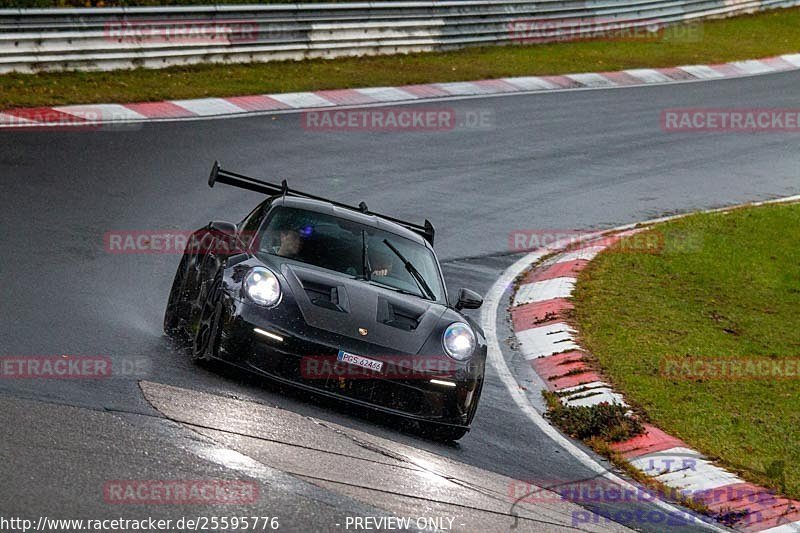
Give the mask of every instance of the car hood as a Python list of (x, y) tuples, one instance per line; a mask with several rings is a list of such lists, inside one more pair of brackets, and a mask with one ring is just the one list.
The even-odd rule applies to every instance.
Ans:
[(417, 354), (436, 326), (447, 307), (439, 303), (433, 302), (380, 287), (361, 280), (356, 280), (324, 270), (287, 263), (283, 263), (280, 268), (282, 274), (290, 288), (305, 322), (310, 326), (335, 334), (365, 342), (386, 350), (388, 355), (399, 352)]

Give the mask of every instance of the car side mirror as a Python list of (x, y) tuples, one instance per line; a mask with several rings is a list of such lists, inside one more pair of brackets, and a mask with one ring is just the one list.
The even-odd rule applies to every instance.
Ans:
[(483, 298), (476, 292), (465, 288), (461, 288), (458, 293), (458, 299), (455, 306), (456, 310), (467, 309), (476, 309), (480, 308), (483, 302)]
[(214, 232), (218, 232), (225, 235), (236, 235), (237, 231), (237, 226), (231, 222), (223, 221), (211, 221), (208, 226), (208, 229)]
[(231, 222), (223, 221), (210, 221), (206, 230), (210, 233), (212, 241), (205, 244), (205, 251), (211, 255), (222, 257), (230, 256), (245, 251), (237, 232), (237, 226)]

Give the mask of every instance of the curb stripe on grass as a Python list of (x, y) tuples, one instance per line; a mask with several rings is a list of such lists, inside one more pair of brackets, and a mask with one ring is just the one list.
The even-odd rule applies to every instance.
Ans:
[(582, 73), (554, 76), (519, 77), (463, 82), (436, 83), (395, 87), (384, 87), (273, 94), (124, 104), (94, 104), (45, 108), (3, 110), (0, 114), (0, 128), (20, 128), (40, 126), (66, 127), (190, 119), (225, 116), (245, 116), (257, 113), (306, 110), (332, 107), (435, 100), (436, 98), (506, 94), (535, 91), (558, 91), (578, 89), (607, 88), (741, 77), (800, 69), (800, 54), (789, 54), (758, 60), (737, 61), (718, 65), (695, 65), (650, 69), (632, 69), (616, 72)]
[[(616, 392), (600, 372), (588, 364), (585, 357), (587, 353), (578, 345), (575, 337), (576, 331), (564, 322), (564, 313), (572, 309), (570, 298), (580, 270), (601, 251), (625, 236), (634, 234), (643, 230), (635, 229), (611, 236), (593, 236), (580, 245), (580, 249), (564, 251), (546, 260), (522, 277), (510, 310), (512, 325), (523, 356), (551, 391), (559, 394), (561, 402), (570, 406), (584, 406), (605, 403), (625, 405), (623, 396)], [(717, 466), (682, 441), (649, 424), (645, 424), (645, 434), (610, 446), (640, 471), (669, 487), (705, 504), (713, 513), (724, 514), (738, 513), (734, 527), (737, 531), (754, 532), (787, 533), (800, 531), (800, 502), (777, 497), (765, 489), (746, 482), (734, 474)]]

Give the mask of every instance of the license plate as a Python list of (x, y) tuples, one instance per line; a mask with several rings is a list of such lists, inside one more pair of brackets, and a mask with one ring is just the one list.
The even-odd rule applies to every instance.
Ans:
[(352, 354), (341, 350), (338, 353), (338, 361), (343, 362), (364, 368), (378, 372), (382, 371), (383, 362)]

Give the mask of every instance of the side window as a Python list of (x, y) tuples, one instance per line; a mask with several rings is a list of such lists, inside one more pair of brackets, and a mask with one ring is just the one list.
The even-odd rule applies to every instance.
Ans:
[(245, 246), (249, 246), (261, 224), (266, 213), (269, 209), (271, 203), (270, 199), (255, 208), (242, 222), (240, 226), (240, 238)]

